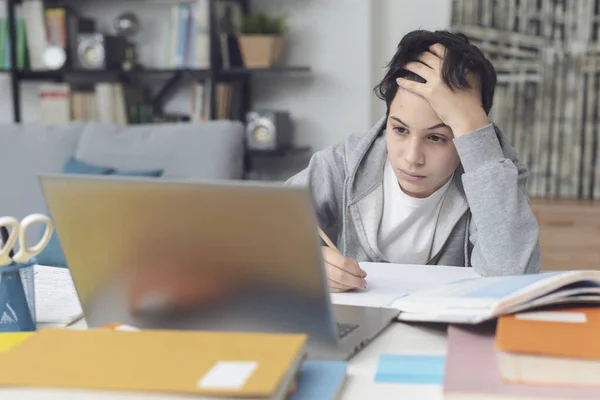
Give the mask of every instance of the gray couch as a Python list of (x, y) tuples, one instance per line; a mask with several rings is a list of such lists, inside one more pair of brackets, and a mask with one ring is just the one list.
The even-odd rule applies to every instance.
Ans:
[[(166, 124), (119, 126), (110, 124), (75, 122), (60, 126), (22, 125), (0, 125), (0, 215), (13, 216), (19, 219), (33, 212), (48, 212), (36, 177), (41, 173), (60, 173), (71, 157), (86, 164), (130, 171), (160, 170), (162, 175), (158, 179), (178, 178), (203, 179), (243, 179), (244, 129), (240, 122), (220, 120), (197, 124)], [(29, 238), (29, 242), (37, 238)]]

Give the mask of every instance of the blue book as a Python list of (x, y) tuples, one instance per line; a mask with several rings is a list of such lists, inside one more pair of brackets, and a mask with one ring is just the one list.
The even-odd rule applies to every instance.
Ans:
[(325, 361), (307, 360), (302, 364), (299, 374), (296, 392), (291, 395), (287, 400), (332, 400), (337, 399), (341, 396), (341, 391), (346, 379), (347, 362), (339, 361)]
[(190, 19), (191, 13), (191, 9), (189, 4), (179, 4), (179, 18), (177, 48), (177, 56), (176, 69), (182, 69), (187, 68), (187, 53), (189, 37), (188, 33), (189, 29)]

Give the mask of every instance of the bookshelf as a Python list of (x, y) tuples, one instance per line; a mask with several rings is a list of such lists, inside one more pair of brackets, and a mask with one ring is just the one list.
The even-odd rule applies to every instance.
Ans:
[[(307, 76), (312, 70), (307, 66), (278, 66), (273, 68), (255, 69), (238, 66), (224, 69), (221, 62), (217, 14), (217, 5), (221, 0), (208, 0), (209, 40), (209, 62), (207, 68), (146, 68), (142, 66), (131, 70), (115, 69), (94, 70), (90, 69), (76, 69), (69, 66), (56, 70), (40, 70), (22, 69), (17, 66), (17, 18), (16, 7), (25, 0), (6, 0), (6, 15), (8, 26), (8, 38), (10, 45), (10, 68), (0, 69), (0, 73), (10, 74), (11, 82), (11, 95), (13, 110), (13, 120), (16, 124), (22, 121), (21, 98), (21, 83), (26, 81), (68, 83), (72, 84), (83, 83), (91, 84), (105, 82), (114, 82), (126, 84), (133, 81), (139, 81), (159, 87), (152, 99), (153, 114), (160, 115), (164, 104), (180, 85), (201, 81), (207, 89), (210, 114), (209, 119), (217, 119), (217, 84), (224, 82), (237, 82), (240, 107), (238, 119), (243, 122), (243, 116), (253, 108), (252, 79), (256, 76), (264, 77)], [(67, 6), (75, 9), (84, 2), (102, 1), (104, 0), (44, 0), (44, 7), (60, 7)], [(248, 14), (250, 10), (249, 0), (234, 0), (240, 7), (243, 14)], [(307, 150), (291, 148), (273, 152), (272, 156), (280, 156)], [(148, 0), (134, 0), (142, 4)], [(248, 155), (262, 155), (249, 151)], [(106, 7), (110, 7), (110, 3), (106, 2)], [(170, 18), (165, 14), (165, 19)], [(66, 65), (71, 65), (69, 60)]]

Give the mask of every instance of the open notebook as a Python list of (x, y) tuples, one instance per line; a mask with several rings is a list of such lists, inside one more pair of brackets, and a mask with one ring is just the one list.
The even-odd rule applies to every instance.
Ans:
[(339, 304), (376, 307), (393, 308), (394, 301), (416, 291), (435, 288), (447, 283), (462, 279), (480, 277), (472, 268), (455, 267), (434, 265), (420, 265), (384, 263), (361, 262), (360, 266), (367, 274), (367, 288), (360, 290), (342, 293), (333, 293), (331, 296), (333, 303)]
[(468, 278), (426, 289), (415, 291), (394, 301), (391, 306), (400, 310), (398, 319), (406, 321), (419, 321), (476, 324), (499, 316), (546, 306), (570, 304), (600, 304), (600, 271), (567, 271), (513, 276)]

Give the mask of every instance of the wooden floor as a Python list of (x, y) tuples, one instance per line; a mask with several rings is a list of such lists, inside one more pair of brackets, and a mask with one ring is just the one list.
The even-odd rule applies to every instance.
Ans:
[(600, 201), (558, 200), (537, 199), (533, 198), (531, 202), (531, 206), (540, 226), (540, 243), (542, 259), (542, 271), (561, 270), (570, 270), (591, 269), (600, 270)]

